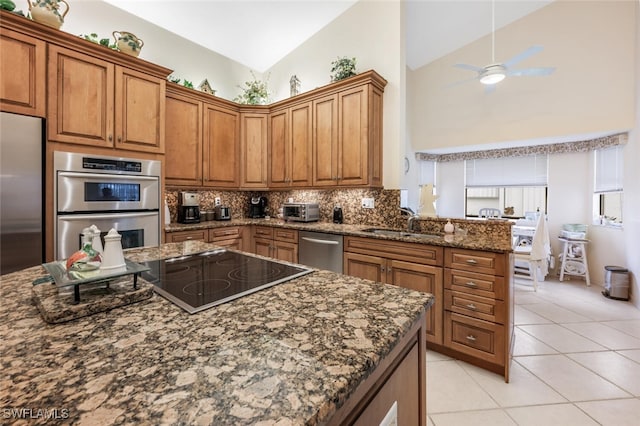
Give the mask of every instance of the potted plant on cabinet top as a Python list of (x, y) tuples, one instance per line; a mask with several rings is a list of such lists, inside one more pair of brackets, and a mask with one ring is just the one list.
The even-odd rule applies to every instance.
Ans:
[(337, 60), (332, 62), (331, 75), (331, 81), (334, 82), (356, 75), (356, 58), (338, 57)]
[(238, 86), (244, 91), (233, 100), (234, 102), (251, 105), (266, 105), (269, 101), (268, 81), (269, 75), (264, 82), (257, 79), (251, 70), (251, 74), (254, 80), (245, 82), (246, 87)]

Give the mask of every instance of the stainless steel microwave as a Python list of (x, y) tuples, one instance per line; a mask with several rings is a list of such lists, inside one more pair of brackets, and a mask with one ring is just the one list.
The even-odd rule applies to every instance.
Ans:
[(285, 203), (283, 206), (283, 217), (285, 221), (308, 222), (318, 221), (320, 216), (318, 203)]

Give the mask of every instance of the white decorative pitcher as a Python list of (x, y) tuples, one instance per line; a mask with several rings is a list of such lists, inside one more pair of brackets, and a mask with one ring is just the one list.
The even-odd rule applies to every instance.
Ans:
[(101, 267), (102, 270), (112, 270), (127, 267), (124, 259), (121, 241), (121, 236), (113, 227), (104, 238), (105, 242), (104, 246), (103, 261)]
[[(64, 0), (37, 0), (33, 3), (29, 0), (28, 1), (28, 6), (33, 20), (40, 23), (59, 29), (62, 25), (64, 21), (64, 18), (69, 11), (69, 4)], [(59, 10), (60, 3), (65, 4), (65, 10), (61, 14)]]

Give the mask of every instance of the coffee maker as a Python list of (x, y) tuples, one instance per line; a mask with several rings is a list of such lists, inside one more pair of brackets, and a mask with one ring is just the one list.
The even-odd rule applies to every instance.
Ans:
[(250, 199), (250, 203), (249, 218), (264, 218), (266, 214), (267, 204), (267, 198), (263, 196), (258, 197), (253, 197)]
[(183, 224), (196, 223), (200, 223), (200, 206), (199, 208), (200, 199), (199, 194), (194, 192), (180, 192), (178, 198), (178, 222)]

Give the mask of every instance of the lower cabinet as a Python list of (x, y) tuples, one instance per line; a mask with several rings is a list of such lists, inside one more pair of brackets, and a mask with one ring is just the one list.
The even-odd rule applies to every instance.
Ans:
[(443, 344), (443, 277), (442, 262), (443, 248), (421, 244), (357, 237), (345, 237), (344, 244), (344, 274), (375, 281), (387, 283), (411, 289), (430, 293), (434, 295), (435, 301), (427, 313), (426, 324), (426, 341), (439, 344)]
[(252, 233), (253, 247), (253, 252), (256, 254), (281, 260), (294, 263), (298, 263), (298, 230), (279, 228), (275, 228), (267, 226), (255, 226)]
[(245, 227), (241, 226), (231, 226), (225, 227), (204, 229), (173, 232), (165, 232), (165, 243), (199, 240), (213, 243), (220, 246), (238, 250), (244, 250), (244, 240), (243, 236)]
[(452, 248), (445, 248), (444, 265), (444, 348), (452, 351), (463, 360), (471, 362), (503, 375), (508, 383), (513, 333), (513, 285), (512, 274), (513, 265), (510, 254)]

